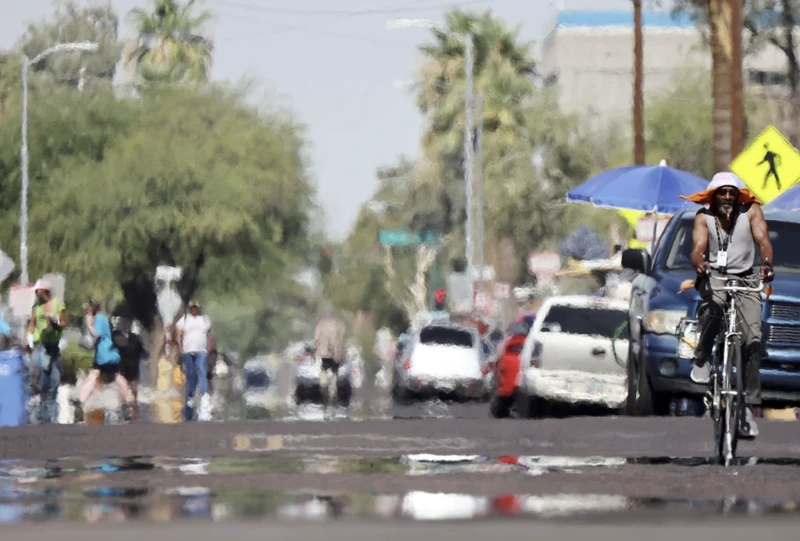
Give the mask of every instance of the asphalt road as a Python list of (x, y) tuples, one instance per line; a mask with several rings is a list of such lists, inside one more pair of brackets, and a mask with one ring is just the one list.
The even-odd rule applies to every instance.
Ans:
[(256, 522), (229, 524), (187, 523), (126, 525), (123, 529), (116, 525), (70, 525), (68, 529), (60, 525), (38, 525), (12, 530), (15, 541), (37, 541), (55, 536), (62, 541), (123, 541), (184, 536), (195, 541), (215, 541), (221, 538), (234, 539), (238, 541), (261, 541), (266, 538), (275, 538), (287, 541), (302, 541), (308, 539), (324, 539), (330, 541), (375, 541), (407, 541), (411, 539), (482, 541), (489, 539), (535, 539), (545, 541), (559, 541), (563, 539), (590, 539), (594, 541), (618, 541), (622, 539), (647, 539), (651, 541), (674, 541), (678, 539), (702, 539), (708, 541), (788, 540), (797, 535), (797, 522), (777, 519), (743, 521), (735, 519), (695, 522), (678, 521), (655, 524), (636, 523), (608, 525), (580, 525), (531, 523), (527, 521), (428, 524), (410, 523), (367, 523), (281, 524)]
[[(311, 514), (332, 524), (323, 534), (330, 539), (425, 537), (472, 539), (505, 533), (546, 539), (588, 537), (606, 539), (645, 534), (654, 539), (688, 535), (731, 540), (753, 536), (743, 533), (756, 524), (760, 537), (785, 536), (800, 503), (800, 435), (794, 423), (761, 420), (759, 440), (740, 444), (741, 463), (728, 469), (712, 464), (711, 422), (696, 418), (583, 417), (524, 421), (491, 419), (487, 416), (472, 418), (382, 419), (321, 422), (282, 420), (165, 424), (27, 426), (0, 430), (0, 459), (19, 459), (0, 466), (0, 521), (10, 501), (16, 502), (16, 519), (24, 522), (14, 539), (51, 535), (55, 527), (41, 521), (70, 522), (64, 533), (88, 540), (108, 535), (104, 529), (85, 529), (81, 522), (125, 521), (125, 534), (186, 534), (199, 539), (230, 534), (245, 539), (271, 532), (284, 538), (324, 535), (306, 519)], [(186, 516), (219, 522), (208, 530)], [(416, 524), (426, 518), (443, 518), (448, 525)], [(468, 527), (452, 518), (483, 520)], [(585, 522), (598, 525), (586, 531)]]
[[(712, 450), (710, 421), (696, 418), (581, 418), (537, 420), (449, 419), (339, 421), (325, 422), (289, 421), (242, 421), (161, 425), (157, 424), (28, 426), (1, 430), (0, 459), (52, 460), (64, 456), (99, 459), (113, 456), (248, 458), (236, 471), (208, 472), (202, 477), (203, 485), (217, 489), (254, 489), (266, 487), (289, 490), (297, 487), (358, 492), (392, 492), (415, 489), (484, 494), (519, 493), (598, 493), (642, 497), (684, 497), (719, 498), (730, 496), (794, 499), (800, 501), (800, 436), (795, 423), (760, 421), (761, 434), (757, 442), (740, 442), (741, 465), (727, 469), (708, 463)], [(451, 473), (444, 468), (435, 475), (414, 475), (383, 466), (380, 457), (394, 458), (417, 453), (444, 455), (477, 455), (491, 460), (520, 461), (529, 465), (527, 474), (488, 468), (483, 462)], [(124, 486), (168, 487), (180, 482), (183, 474), (157, 471), (122, 471), (106, 483)], [(364, 465), (354, 470), (317, 472), (297, 469), (294, 457), (307, 456), (312, 463), (321, 455), (347, 457)], [(97, 481), (89, 477), (86, 482), (69, 479), (55, 482), (90, 484)], [(586, 462), (585, 457), (605, 457), (613, 460)]]
[[(309, 536), (334, 540), (422, 538), (482, 539), (500, 534), (551, 539), (588, 537), (599, 540), (645, 535), (654, 540), (690, 536), (714, 539), (790, 538), (796, 529), (800, 497), (800, 434), (796, 423), (759, 420), (761, 435), (756, 442), (740, 442), (741, 461), (731, 469), (714, 465), (711, 421), (692, 417), (640, 418), (605, 416), (536, 420), (492, 420), (486, 404), (448, 404), (437, 402), (397, 406), (375, 389), (352, 409), (352, 418), (325, 422), (304, 420), (299, 411), (284, 419), (175, 424), (141, 422), (124, 425), (50, 425), (0, 429), (0, 460), (13, 460), (0, 464), (0, 524), (21, 521), (13, 539), (37, 539), (55, 534), (70, 539), (141, 538), (148, 535), (187, 535), (199, 540), (229, 536), (247, 539), (273, 534), (287, 540)], [(112, 533), (103, 525), (82, 522), (127, 522)], [(310, 523), (311, 518), (326, 520), (324, 526)], [(418, 522), (433, 518), (438, 524)]]

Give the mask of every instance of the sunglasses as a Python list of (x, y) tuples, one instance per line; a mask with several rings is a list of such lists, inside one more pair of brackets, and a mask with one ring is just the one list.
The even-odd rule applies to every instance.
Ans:
[(739, 190), (735, 188), (727, 187), (722, 187), (724, 188), (720, 188), (716, 191), (716, 195), (721, 196), (729, 195), (738, 196), (739, 192)]

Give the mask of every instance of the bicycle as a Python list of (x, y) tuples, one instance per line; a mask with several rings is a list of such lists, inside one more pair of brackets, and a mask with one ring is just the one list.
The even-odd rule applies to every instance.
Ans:
[[(709, 276), (710, 279), (726, 282), (722, 287), (709, 284), (712, 291), (726, 292), (726, 298), (723, 308), (723, 319), (726, 323), (725, 328), (721, 328), (715, 339), (715, 352), (710, 360), (712, 364), (708, 391), (704, 397), (704, 402), (714, 424), (714, 435), (716, 460), (727, 467), (734, 461), (736, 453), (741, 416), (744, 410), (744, 393), (742, 377), (742, 352), (741, 333), (738, 328), (736, 300), (735, 292), (750, 292), (759, 293), (764, 290), (764, 284), (760, 279), (757, 287), (743, 286), (745, 279)], [(699, 320), (685, 318), (678, 327), (678, 356), (691, 359), (699, 334)], [(695, 335), (695, 345), (688, 339), (687, 335)], [(688, 345), (690, 350), (681, 350), (682, 344)]]

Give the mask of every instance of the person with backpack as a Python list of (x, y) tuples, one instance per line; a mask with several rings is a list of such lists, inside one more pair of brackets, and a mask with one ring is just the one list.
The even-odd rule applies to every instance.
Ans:
[(122, 404), (122, 413), (125, 420), (130, 420), (132, 410), (130, 389), (127, 381), (119, 369), (121, 356), (113, 338), (114, 333), (109, 318), (102, 310), (100, 303), (95, 300), (91, 300), (87, 303), (85, 320), (87, 331), (95, 342), (95, 353), (93, 365), (80, 391), (80, 404), (82, 410), (95, 388), (101, 375), (108, 380), (114, 379), (117, 386)]
[(111, 318), (112, 328), (112, 337), (120, 355), (119, 371), (129, 384), (132, 396), (133, 414), (134, 418), (138, 418), (139, 413), (138, 392), (138, 384), (140, 377), (140, 366), (142, 358), (147, 354), (140, 332), (138, 323), (127, 317), (118, 316)]

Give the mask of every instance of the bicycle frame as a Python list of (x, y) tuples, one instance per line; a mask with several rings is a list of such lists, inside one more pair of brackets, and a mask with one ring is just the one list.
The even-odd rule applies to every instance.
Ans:
[[(711, 414), (715, 428), (715, 443), (718, 458), (728, 466), (734, 461), (738, 439), (738, 433), (744, 406), (742, 378), (742, 334), (739, 328), (736, 292), (761, 292), (765, 285), (760, 281), (758, 287), (739, 286), (740, 279), (710, 276), (710, 279), (725, 281), (725, 285), (720, 287), (711, 286), (712, 291), (721, 291), (726, 293), (726, 301), (723, 307), (724, 319), (727, 323), (726, 329), (718, 334), (716, 341), (717, 351), (712, 363), (711, 380)], [(739, 348), (735, 353), (735, 362), (732, 363), (732, 346)], [(736, 368), (736, 378), (733, 382), (733, 369)], [(724, 415), (724, 426), (719, 425)], [(721, 360), (719, 349), (722, 345)]]

